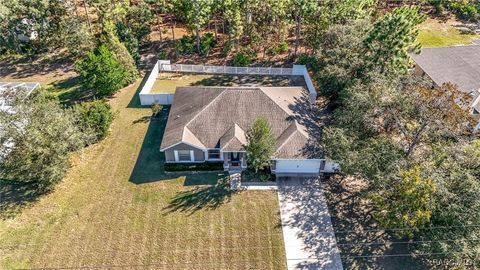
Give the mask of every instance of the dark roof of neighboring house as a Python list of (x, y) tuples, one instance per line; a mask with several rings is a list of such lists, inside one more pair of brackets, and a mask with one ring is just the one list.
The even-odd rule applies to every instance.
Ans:
[(476, 92), (480, 89), (480, 45), (469, 45), (465, 46), (457, 46), (433, 48), (423, 48), (420, 54), (412, 54), (411, 56), (419, 67), (438, 85), (448, 82), (456, 84), (461, 90), (469, 93)]
[(176, 91), (160, 149), (164, 150), (182, 142), (186, 143), (201, 149), (219, 148), (223, 151), (243, 151), (246, 143), (246, 133), (257, 117), (262, 116), (268, 120), (273, 134), (277, 140), (277, 151), (276, 158), (322, 158), (318, 141), (319, 127), (317, 122), (310, 118), (312, 107), (309, 102), (308, 94), (302, 87), (259, 87), (255, 88), (241, 87), (178, 87)]

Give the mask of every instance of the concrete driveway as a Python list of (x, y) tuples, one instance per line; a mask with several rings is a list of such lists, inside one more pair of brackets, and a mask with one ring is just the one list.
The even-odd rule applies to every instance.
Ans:
[(339, 251), (337, 247), (335, 236), (323, 191), (319, 178), (310, 179), (292, 178), (280, 178), (278, 193), (281, 213), (281, 217), (286, 253), (288, 269), (343, 269)]

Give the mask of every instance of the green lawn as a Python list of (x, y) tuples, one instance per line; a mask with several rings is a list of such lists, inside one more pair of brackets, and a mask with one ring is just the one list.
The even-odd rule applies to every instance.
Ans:
[(226, 86), (230, 87), (243, 86), (301, 86), (305, 87), (305, 83), (302, 76), (279, 76), (257, 75), (240, 75), (218, 74), (213, 75), (209, 74), (199, 74), (177, 73), (172, 73), (164, 72), (159, 74), (152, 88), (152, 93), (175, 93), (176, 87), (183, 86)]
[[(0, 184), (1, 209), (0, 222), (0, 269), (73, 267), (108, 269), (114, 266), (127, 268), (146, 269), (285, 269), (285, 259), (277, 196), (273, 191), (249, 191), (233, 193), (228, 189), (224, 174), (170, 175), (163, 171), (162, 155), (158, 151), (165, 121), (149, 121), (150, 108), (138, 108), (138, 98), (135, 94), (138, 83), (123, 90), (111, 100), (112, 106), (118, 112), (109, 136), (103, 141), (72, 156), (73, 166), (64, 180), (50, 194), (38, 197), (21, 187)], [(168, 111), (164, 109), (164, 117)]]
[(428, 48), (431, 47), (438, 47), (458, 45), (464, 45), (471, 44), (473, 39), (478, 39), (480, 36), (471, 34), (463, 34), (455, 27), (455, 23), (450, 21), (444, 22), (440, 22), (436, 20), (432, 19), (427, 19), (419, 28), (419, 34), (418, 39), (422, 47)]

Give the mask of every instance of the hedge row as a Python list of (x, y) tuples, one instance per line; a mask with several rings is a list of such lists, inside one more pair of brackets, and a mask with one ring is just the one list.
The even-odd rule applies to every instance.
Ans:
[(166, 172), (167, 171), (171, 171), (175, 172), (180, 171), (214, 171), (223, 170), (223, 163), (220, 163), (216, 162), (214, 163), (166, 163), (164, 167)]

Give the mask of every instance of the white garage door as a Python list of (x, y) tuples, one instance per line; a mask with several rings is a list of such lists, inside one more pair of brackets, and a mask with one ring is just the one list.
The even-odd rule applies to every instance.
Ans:
[(320, 167), (320, 160), (277, 160), (276, 162), (276, 166), (275, 171), (277, 174), (280, 173), (319, 173)]

